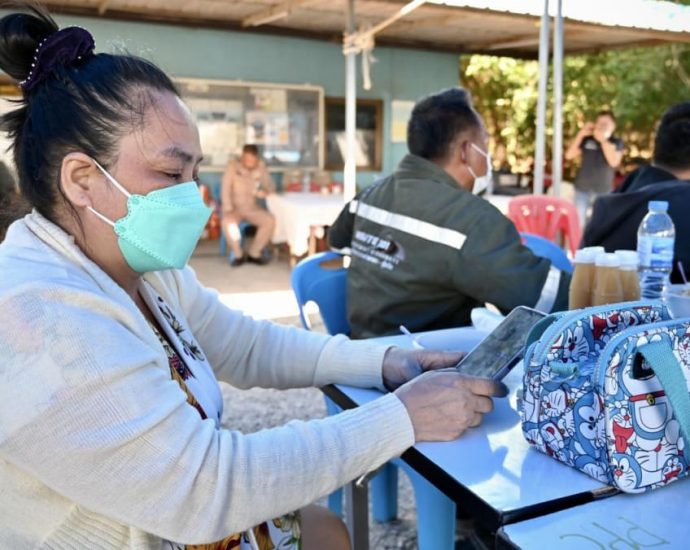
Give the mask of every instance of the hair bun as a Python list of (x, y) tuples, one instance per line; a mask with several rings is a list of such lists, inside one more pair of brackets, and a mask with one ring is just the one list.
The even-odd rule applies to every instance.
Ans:
[(60, 30), (42, 41), (36, 50), (31, 66), (31, 70), (27, 78), (20, 82), (21, 89), (26, 93), (43, 80), (54, 70), (60, 66), (66, 66), (87, 58), (93, 55), (95, 44), (93, 37), (86, 29), (76, 26), (71, 26)]
[(0, 18), (0, 68), (17, 81), (24, 81), (29, 77), (39, 44), (58, 31), (58, 26), (50, 16), (40, 8), (35, 6), (27, 6), (26, 9), (31, 13), (14, 13)]

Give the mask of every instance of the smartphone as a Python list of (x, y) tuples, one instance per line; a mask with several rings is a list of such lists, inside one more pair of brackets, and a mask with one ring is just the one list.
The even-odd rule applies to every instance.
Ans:
[(501, 380), (523, 358), (525, 340), (532, 327), (547, 314), (524, 306), (519, 306), (512, 310), (498, 326), (481, 342), (464, 357), (455, 367), (465, 374)]

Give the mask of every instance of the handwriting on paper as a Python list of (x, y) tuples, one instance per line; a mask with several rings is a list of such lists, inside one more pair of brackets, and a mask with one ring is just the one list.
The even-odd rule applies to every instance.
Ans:
[(618, 517), (615, 523), (604, 525), (597, 522), (581, 525), (581, 531), (574, 533), (566, 533), (559, 535), (560, 540), (573, 544), (577, 544), (578, 549), (586, 550), (590, 548), (604, 550), (640, 550), (665, 546), (671, 543), (663, 537), (623, 517)]

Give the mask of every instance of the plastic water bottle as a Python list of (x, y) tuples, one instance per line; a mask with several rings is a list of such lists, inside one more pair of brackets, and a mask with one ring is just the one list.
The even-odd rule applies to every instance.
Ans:
[(674, 252), (675, 228), (672, 220), (668, 214), (668, 201), (649, 201), (648, 206), (648, 212), (643, 219), (639, 227), (637, 248), (639, 256), (638, 276), (640, 285), (642, 299), (657, 299), (661, 297), (669, 279), (673, 264)]

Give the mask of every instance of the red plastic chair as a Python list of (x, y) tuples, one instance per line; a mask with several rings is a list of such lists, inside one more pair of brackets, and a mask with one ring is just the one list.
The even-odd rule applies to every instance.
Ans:
[[(286, 192), (301, 192), (305, 191), (305, 186), (303, 181), (304, 177), (304, 171), (300, 169), (295, 170), (289, 170), (284, 174), (283, 183), (283, 190)], [(320, 192), (320, 187), (316, 181), (310, 181), (308, 187), (309, 192)]]
[(286, 192), (302, 192), (304, 188), (303, 183), (303, 176), (304, 174), (302, 170), (296, 169), (298, 170), (290, 170), (285, 172), (283, 179), (283, 190)]
[[(286, 185), (284, 189), (285, 192), (304, 192), (304, 186), (302, 182), (291, 182)], [(318, 193), (321, 189), (319, 185), (314, 182), (310, 182), (309, 187), (309, 192)]]
[(286, 184), (284, 187), (284, 191), (287, 192), (302, 192), (304, 187), (302, 183), (303, 182), (293, 182)]
[(567, 241), (570, 252), (573, 256), (580, 243), (582, 236), (582, 231), (578, 214), (575, 205), (569, 200), (555, 197), (540, 195), (524, 195), (513, 198), (508, 204), (508, 216), (515, 225), (519, 233), (527, 233), (539, 236), (554, 242), (559, 236), (563, 236)]

